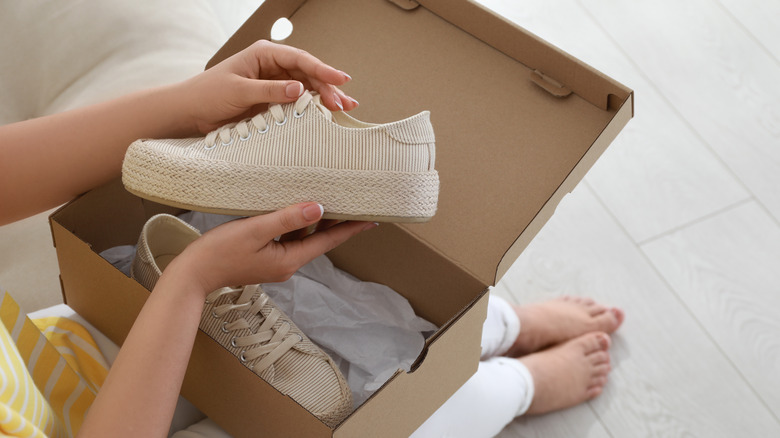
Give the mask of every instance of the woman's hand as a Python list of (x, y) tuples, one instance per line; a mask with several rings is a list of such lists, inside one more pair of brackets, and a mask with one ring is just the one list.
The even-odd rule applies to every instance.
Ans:
[(373, 228), (377, 224), (370, 222), (344, 222), (321, 228), (310, 234), (303, 233), (296, 238), (275, 240), (278, 236), (296, 234), (319, 221), (322, 215), (322, 208), (319, 204), (311, 202), (294, 205), (269, 214), (242, 219), (226, 223), (206, 233), (187, 247), (166, 269), (163, 275), (174, 275), (180, 279), (194, 281), (200, 291), (207, 294), (220, 287), (286, 281), (303, 265), (336, 247), (359, 232)]
[(349, 75), (324, 63), (305, 51), (288, 46), (260, 40), (242, 51), (226, 59), (210, 69), (182, 83), (180, 89), (190, 102), (190, 114), (198, 132), (207, 133), (229, 122), (253, 116), (264, 109), (267, 103), (283, 103), (295, 101), (307, 89), (319, 92), (326, 107), (334, 111), (354, 109), (359, 103), (337, 88), (352, 79)]

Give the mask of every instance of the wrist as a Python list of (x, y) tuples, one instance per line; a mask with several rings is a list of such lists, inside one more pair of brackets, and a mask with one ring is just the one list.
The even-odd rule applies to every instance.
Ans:
[(160, 87), (155, 94), (159, 99), (159, 107), (164, 108), (165, 114), (162, 115), (168, 122), (166, 129), (169, 133), (161, 137), (172, 138), (181, 138), (199, 136), (200, 134), (197, 121), (193, 114), (190, 87), (188, 86), (192, 79)]
[(191, 263), (187, 263), (180, 255), (173, 260), (166, 268), (155, 286), (155, 291), (159, 288), (163, 288), (171, 293), (178, 295), (182, 298), (193, 299), (200, 301), (204, 301), (206, 296), (211, 292), (205, 284), (198, 274), (197, 269), (193, 267)]

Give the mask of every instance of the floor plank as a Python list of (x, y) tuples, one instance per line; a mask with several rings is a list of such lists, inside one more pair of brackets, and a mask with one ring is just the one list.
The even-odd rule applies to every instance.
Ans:
[[(780, 424), (749, 387), (730, 361), (661, 278), (647, 259), (600, 204), (588, 187), (580, 186), (566, 198), (553, 217), (514, 265), (499, 286), (522, 302), (538, 301), (552, 298), (561, 294), (586, 295), (624, 308), (627, 315), (624, 325), (614, 337), (612, 351), (614, 369), (601, 397), (549, 421), (542, 417), (512, 424), (512, 436), (578, 436), (553, 434), (561, 421), (577, 422), (567, 417), (589, 407), (612, 437), (665, 436), (733, 437), (738, 436), (780, 436)], [(587, 431), (591, 423), (582, 421), (582, 430)]]
[(751, 34), (759, 45), (763, 47), (774, 57), (776, 61), (780, 62), (780, 38), (778, 38), (778, 23), (780, 23), (780, 2), (775, 1), (757, 0), (719, 0), (720, 4)]
[(647, 76), (663, 95), (770, 212), (780, 220), (780, 137), (780, 81), (780, 66), (730, 14), (706, 0), (677, 1), (673, 0), (661, 0), (653, 2), (587, 2), (587, 9), (610, 37)]
[(693, 221), (747, 198), (749, 194), (742, 185), (675, 112), (658, 92), (581, 8), (574, 0), (550, 3), (544, 2), (485, 1), (486, 5), (627, 85), (635, 91), (635, 116), (585, 178), (594, 190), (637, 243), (644, 241), (665, 231)]
[(643, 250), (681, 299), (728, 357), (738, 367), (740, 372), (775, 414), (780, 419), (780, 378), (777, 373), (780, 368), (780, 284), (778, 280), (778, 268), (780, 264), (780, 229), (761, 207), (752, 201), (717, 216), (644, 245)]

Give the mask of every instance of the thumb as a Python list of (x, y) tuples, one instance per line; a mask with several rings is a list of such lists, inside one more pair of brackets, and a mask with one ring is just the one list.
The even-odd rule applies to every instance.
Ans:
[(279, 103), (292, 102), (302, 95), (304, 91), (304, 87), (301, 82), (293, 80), (260, 80), (250, 79), (252, 82), (251, 91), (247, 97), (253, 100), (253, 104), (262, 103)]
[(324, 209), (320, 204), (313, 202), (308, 202), (294, 205), (262, 216), (258, 216), (252, 219), (257, 221), (256, 225), (262, 230), (267, 240), (270, 240), (277, 236), (304, 228), (315, 223), (321, 219)]

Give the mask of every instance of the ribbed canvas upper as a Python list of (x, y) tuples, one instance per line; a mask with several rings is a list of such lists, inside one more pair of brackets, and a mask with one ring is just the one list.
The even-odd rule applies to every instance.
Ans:
[[(284, 113), (284, 120), (282, 125), (267, 112), (264, 116), (268, 125), (268, 131), (262, 134), (249, 122), (250, 136), (244, 141), (236, 131), (231, 133), (229, 144), (224, 144), (218, 136), (215, 148), (208, 149), (204, 138), (144, 140), (142, 145), (163, 153), (195, 158), (255, 165), (272, 166), (315, 167), (354, 170), (380, 170), (410, 172), (421, 172), (433, 170), (435, 158), (435, 139), (429, 112), (425, 111), (401, 121), (375, 125), (358, 121), (343, 113), (332, 113), (319, 103), (316, 95), (305, 108), (300, 117), (295, 116), (294, 103), (281, 105)], [(140, 141), (130, 147), (142, 147)]]

